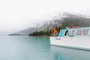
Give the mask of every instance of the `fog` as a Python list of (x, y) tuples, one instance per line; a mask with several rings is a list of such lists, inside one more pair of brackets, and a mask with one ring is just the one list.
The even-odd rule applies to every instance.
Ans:
[(35, 24), (43, 22), (43, 21), (51, 19), (53, 16), (54, 15), (58, 13), (67, 12), (77, 13), (85, 15), (90, 15), (90, 10), (89, 12), (90, 8), (90, 3), (89, 3), (90, 1), (88, 0), (0, 0), (0, 35), (5, 34), (16, 32), (20, 31), (27, 28), (33, 27)]

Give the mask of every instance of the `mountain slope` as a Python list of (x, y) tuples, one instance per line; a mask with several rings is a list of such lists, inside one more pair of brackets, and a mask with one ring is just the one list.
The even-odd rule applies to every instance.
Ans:
[(18, 34), (22, 35), (26, 35), (24, 36), (29, 35), (34, 33), (37, 34), (34, 32), (38, 32), (36, 33), (41, 32), (43, 33), (43, 32), (47, 34), (47, 32), (51, 29), (56, 28), (60, 28), (58, 29), (62, 28), (62, 29), (67, 27), (71, 27), (70, 28), (74, 26), (85, 27), (86, 26), (90, 26), (90, 18), (85, 17), (85, 16), (80, 15), (76, 14), (78, 15), (75, 14), (65, 13), (63, 14), (59, 16), (58, 16), (50, 21), (48, 20), (47, 22), (43, 23), (39, 26), (38, 26), (31, 28), (18, 32)]

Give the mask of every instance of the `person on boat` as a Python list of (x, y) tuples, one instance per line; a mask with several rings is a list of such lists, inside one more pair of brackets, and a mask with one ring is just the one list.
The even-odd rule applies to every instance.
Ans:
[(54, 29), (51, 29), (51, 31), (53, 36), (58, 36), (58, 30)]
[(70, 28), (78, 28), (78, 26), (73, 26)]

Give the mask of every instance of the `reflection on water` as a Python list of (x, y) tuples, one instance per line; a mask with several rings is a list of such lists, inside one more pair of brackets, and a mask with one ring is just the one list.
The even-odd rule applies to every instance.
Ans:
[(90, 51), (86, 51), (80, 50), (71, 49), (59, 47), (51, 46), (51, 50), (54, 56), (54, 60), (90, 60)]
[(23, 37), (19, 36), (21, 37), (0, 37), (0, 60), (90, 60), (90, 56), (89, 58), (90, 54), (90, 51), (86, 51), (78, 50), (63, 48), (60, 47), (50, 46), (50, 41), (48, 37), (36, 37), (22, 36)]

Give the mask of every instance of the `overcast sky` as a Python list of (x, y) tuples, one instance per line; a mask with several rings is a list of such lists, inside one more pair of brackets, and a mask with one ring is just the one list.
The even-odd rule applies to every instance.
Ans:
[(60, 13), (61, 12), (71, 12), (83, 14), (90, 15), (90, 1), (88, 0), (0, 0), (0, 34), (5, 34), (2, 32), (6, 32), (4, 33), (9, 32), (7, 33), (12, 32), (16, 32), (26, 28), (28, 28), (34, 25), (35, 24), (43, 21), (46, 20), (52, 16), (49, 16), (56, 12)]

